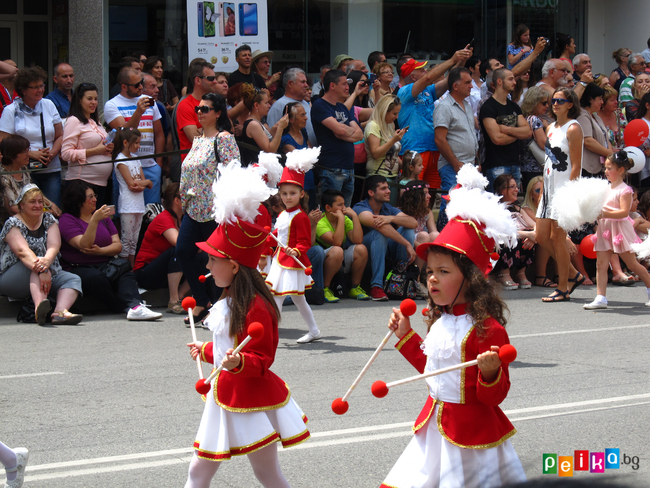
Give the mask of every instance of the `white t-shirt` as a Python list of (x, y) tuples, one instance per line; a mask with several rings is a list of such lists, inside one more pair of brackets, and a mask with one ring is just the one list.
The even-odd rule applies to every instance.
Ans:
[[(161, 114), (156, 104), (146, 110), (141, 117), (138, 128), (141, 134), (140, 148), (138, 152), (137, 156), (144, 156), (155, 153), (153, 122), (161, 119)], [(129, 121), (136, 109), (139, 98), (127, 98), (120, 95), (118, 95), (106, 102), (104, 109), (104, 117), (107, 124), (108, 124), (118, 117), (122, 116), (125, 121)], [(150, 167), (157, 164), (153, 158), (140, 160), (142, 167)], [(142, 95), (148, 98), (148, 96)]]
[[(134, 192), (130, 190), (117, 165), (122, 165), (127, 167), (131, 175), (134, 180), (141, 180), (141, 160), (129, 161), (120, 161), (128, 158), (121, 153), (116, 157), (114, 165), (116, 177), (119, 184), (119, 188), (118, 209), (119, 213), (144, 213), (145, 209), (144, 196), (144, 192)], [(132, 154), (131, 157), (137, 156)]]
[[(0, 131), (10, 134), (16, 134), (24, 137), (28, 139), (30, 143), (30, 150), (37, 150), (43, 148), (40, 119), (40, 115), (28, 114), (24, 114), (24, 128), (16, 129), (16, 120), (15, 115), (18, 108), (18, 103), (13, 103), (6, 106), (2, 113), (0, 120)], [(36, 108), (42, 110), (44, 123), (44, 130), (47, 147), (52, 148), (55, 137), (55, 130), (54, 125), (63, 122), (54, 103), (47, 99), (42, 99), (37, 103)], [(52, 173), (62, 170), (58, 154), (48, 165), (46, 170), (41, 171), (38, 173)]]

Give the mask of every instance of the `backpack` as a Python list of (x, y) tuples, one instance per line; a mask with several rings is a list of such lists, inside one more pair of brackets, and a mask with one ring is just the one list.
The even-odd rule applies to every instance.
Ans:
[(408, 298), (417, 299), (417, 285), (420, 273), (417, 265), (413, 264), (410, 265), (406, 262), (398, 262), (385, 278), (384, 291), (389, 299), (402, 300)]

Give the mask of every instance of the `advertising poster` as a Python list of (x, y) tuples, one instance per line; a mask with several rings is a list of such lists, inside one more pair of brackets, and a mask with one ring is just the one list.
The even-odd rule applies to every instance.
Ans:
[(189, 60), (199, 57), (205, 58), (215, 66), (215, 71), (233, 72), (239, 67), (235, 60), (235, 49), (243, 44), (250, 45), (252, 53), (257, 50), (268, 51), (268, 29), (266, 0), (260, 0), (253, 2), (233, 2), (201, 1), (187, 0), (188, 43)]

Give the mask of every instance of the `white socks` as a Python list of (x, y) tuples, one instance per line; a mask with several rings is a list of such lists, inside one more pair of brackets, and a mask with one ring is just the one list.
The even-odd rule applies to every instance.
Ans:
[[(1, 442), (0, 443), (0, 463), (7, 469), (15, 468), (17, 465), (17, 458), (15, 452), (10, 448)], [(7, 481), (13, 481), (17, 475), (16, 471), (6, 471)]]
[[(320, 332), (315, 321), (312, 311), (308, 304), (304, 295), (291, 295), (292, 300), (295, 305), (308, 326), (309, 332), (314, 336), (318, 335)], [(282, 311), (282, 305), (286, 296), (274, 296), (275, 302), (281, 314)]]
[[(597, 295), (594, 301), (599, 303), (606, 304), (608, 303), (606, 296), (601, 295)], [(649, 292), (650, 294), (650, 291)]]

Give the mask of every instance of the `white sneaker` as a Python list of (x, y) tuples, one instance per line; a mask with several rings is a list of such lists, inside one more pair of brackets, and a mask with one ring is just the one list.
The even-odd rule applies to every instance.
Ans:
[(650, 300), (646, 302), (645, 303), (644, 305), (647, 307), (650, 307)]
[(583, 308), (589, 310), (603, 309), (607, 309), (608, 308), (608, 304), (605, 300), (605, 302), (595, 299), (591, 303), (583, 305)]
[(154, 312), (148, 309), (147, 303), (142, 303), (130, 309), (127, 314), (127, 320), (138, 321), (156, 320), (162, 317), (162, 314)]
[(302, 344), (309, 343), (319, 339), (322, 337), (320, 332), (319, 332), (315, 335), (310, 334), (312, 333), (308, 333), (300, 338), (296, 341), (297, 343)]
[(5, 488), (19, 488), (23, 486), (25, 468), (28, 461), (29, 455), (28, 449), (24, 448), (15, 448), (13, 450), (17, 458), (16, 467), (11, 470), (16, 472), (16, 478), (11, 481), (6, 481)]

